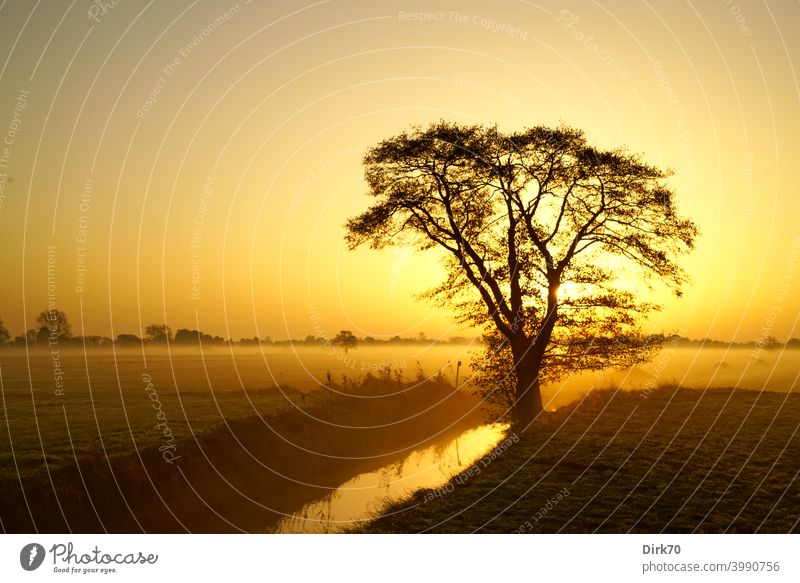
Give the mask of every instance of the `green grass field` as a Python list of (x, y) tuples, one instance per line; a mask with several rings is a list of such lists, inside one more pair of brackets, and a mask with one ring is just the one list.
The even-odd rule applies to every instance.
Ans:
[[(272, 414), (288, 408), (312, 403), (320, 393), (304, 394), (289, 386), (278, 388), (266, 381), (234, 384), (230, 379), (212, 379), (217, 385), (210, 385), (199, 359), (190, 368), (179, 361), (171, 368), (165, 359), (153, 359), (144, 368), (140, 359), (122, 357), (113, 362), (108, 350), (89, 354), (88, 364), (78, 352), (61, 358), (65, 387), (62, 394), (56, 394), (51, 359), (48, 352), (37, 351), (27, 361), (22, 354), (11, 355), (4, 353), (2, 404), (0, 419), (0, 466), (6, 476), (26, 475), (47, 465), (52, 470), (73, 463), (77, 454), (102, 453), (109, 457), (129, 454), (165, 442), (164, 427), (178, 440), (205, 431), (228, 420), (257, 415)], [(142, 375), (147, 375), (153, 388), (149, 391)], [(32, 381), (28, 384), (28, 361)], [(209, 374), (219, 374), (218, 365)], [(156, 406), (163, 412), (160, 420)]]
[(344, 386), (307, 396), (302, 406), (278, 408), (264, 414), (226, 418), (224, 423), (208, 424), (201, 430), (177, 436), (172, 453), (180, 459), (166, 461), (157, 441), (132, 451), (120, 451), (113, 455), (87, 447), (61, 460), (47, 453), (48, 463), (19, 476), (8, 470), (0, 481), (0, 526), (6, 532), (269, 532), (284, 516), (334, 492), (338, 486), (357, 475), (399, 462), (413, 451), (476, 426), (484, 420), (477, 400), (438, 377), (421, 382), (405, 382), (387, 374)]
[[(392, 364), (394, 372), (413, 379), (418, 365), (431, 375), (440, 370), (452, 383), (455, 374), (453, 363), (462, 360), (461, 380), (467, 378), (470, 345), (421, 346), (359, 347), (344, 358), (342, 353), (328, 354), (320, 347), (252, 347), (176, 348), (148, 347), (144, 355), (134, 348), (81, 350), (74, 348), (61, 352), (63, 392), (57, 395), (52, 357), (48, 349), (7, 349), (0, 350), (0, 465), (5, 476), (25, 475), (48, 464), (53, 469), (72, 463), (77, 452), (93, 452), (115, 457), (164, 442), (152, 397), (157, 397), (171, 433), (179, 440), (201, 433), (228, 420), (268, 414), (313, 404), (329, 373), (337, 385), (353, 385), (377, 366)], [(653, 364), (630, 371), (574, 375), (560, 384), (545, 388), (544, 398), (549, 408), (560, 407), (581, 398), (593, 386), (621, 385), (628, 389), (672, 378), (681, 385), (700, 386), (739, 382), (751, 389), (796, 390), (800, 351), (765, 351), (754, 362), (751, 350), (681, 348), (658, 356), (654, 362), (663, 368), (660, 379), (653, 376)], [(147, 392), (144, 374), (150, 377), (154, 389)]]
[(800, 434), (800, 395), (749, 391), (659, 389), (646, 398), (640, 393), (602, 391), (590, 395), (580, 402), (546, 415), (496, 459), (479, 461), (437, 491), (424, 490), (384, 510), (360, 532), (382, 533), (437, 532), (549, 533), (636, 532), (797, 532), (800, 518)]
[[(0, 525), (4, 531), (153, 532), (225, 532), (269, 530), (282, 516), (326, 495), (361, 472), (375, 471), (444, 436), (453, 436), (490, 418), (463, 390), (453, 393), (453, 361), (463, 357), (464, 347), (393, 347), (391, 353), (359, 349), (346, 361), (309, 349), (273, 348), (264, 355), (258, 349), (149, 351), (146, 362), (138, 351), (100, 349), (62, 354), (63, 390), (59, 395), (49, 351), (0, 351), (0, 469)], [(382, 532), (452, 531), (527, 532), (785, 531), (797, 529), (800, 394), (716, 389), (623, 393), (593, 392), (583, 399), (592, 384), (607, 385), (607, 377), (571, 379), (573, 386), (547, 387), (544, 396), (549, 408), (557, 407), (496, 460), (451, 484), (452, 492), (420, 492), (413, 500), (399, 502), (397, 517), (376, 519), (366, 530)], [(756, 374), (748, 351), (708, 351), (695, 360), (690, 352), (676, 352), (665, 374), (692, 382), (728, 380), (715, 372), (723, 361), (726, 375)], [(761, 383), (773, 382), (792, 392), (797, 350), (761, 363)], [(442, 371), (442, 376), (410, 391), (418, 359), (427, 372)], [(393, 361), (403, 364), (380, 378), (366, 377), (371, 364)], [(165, 444), (173, 444), (181, 462), (173, 465), (163, 460)], [(338, 395), (321, 387), (329, 372)], [(386, 428), (360, 428), (394, 422)], [(158, 425), (169, 427), (169, 441)]]
[[(164, 442), (163, 430), (155, 427), (166, 419), (166, 426), (176, 439), (186, 439), (234, 419), (274, 414), (284, 410), (312, 406), (321, 395), (329, 373), (336, 386), (352, 387), (380, 367), (390, 366), (393, 373), (414, 378), (418, 364), (431, 374), (443, 369), (453, 378), (448, 363), (463, 356), (466, 345), (391, 347), (387, 350), (360, 346), (345, 358), (341, 350), (329, 355), (321, 347), (237, 347), (232, 350), (226, 347), (199, 348), (178, 346), (171, 349), (150, 345), (144, 354), (137, 348), (91, 348), (85, 353), (77, 347), (59, 351), (60, 378), (58, 387), (51, 352), (47, 348), (19, 349), (0, 349), (0, 468), (5, 476), (27, 475), (46, 464), (53, 470), (74, 462), (75, 453), (102, 453), (110, 457), (129, 454)], [(154, 398), (164, 414), (158, 419)]]

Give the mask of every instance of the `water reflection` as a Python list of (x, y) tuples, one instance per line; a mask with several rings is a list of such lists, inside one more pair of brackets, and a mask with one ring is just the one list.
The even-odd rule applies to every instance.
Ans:
[(316, 502), (306, 505), (302, 510), (283, 520), (274, 531), (280, 533), (333, 533), (354, 527), (358, 522), (368, 519), (383, 508), (389, 500), (402, 498), (421, 488), (435, 488), (444, 484), (454, 475), (462, 471), (485, 454), (505, 437), (508, 426), (504, 424), (487, 424), (465, 432), (454, 439), (449, 439), (431, 446), (417, 450), (398, 462), (385, 466), (377, 471), (360, 474), (342, 485), (331, 494)]

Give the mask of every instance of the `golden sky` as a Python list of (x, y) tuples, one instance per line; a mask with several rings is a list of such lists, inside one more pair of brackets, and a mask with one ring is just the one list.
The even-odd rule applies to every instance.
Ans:
[(55, 303), (71, 316), (75, 333), (85, 332), (113, 336), (157, 322), (233, 337), (296, 337), (351, 328), (357, 335), (463, 335), (448, 313), (414, 298), (441, 278), (436, 256), (401, 250), (347, 251), (343, 241), (343, 223), (368, 205), (360, 158), (368, 147), (412, 125), (443, 119), (494, 124), (510, 131), (530, 125), (567, 123), (582, 128), (597, 146), (625, 146), (653, 163), (676, 171), (672, 181), (681, 210), (703, 230), (697, 250), (684, 262), (693, 281), (680, 301), (661, 293), (667, 304), (652, 326), (692, 337), (749, 340), (769, 333), (781, 339), (800, 335), (797, 320), (800, 309), (800, 93), (795, 65), (800, 55), (800, 6), (795, 2), (531, 2), (241, 1), (186, 2), (5, 1), (0, 9), (0, 223), (0, 316), (15, 336), (48, 304), (48, 246), (52, 246)]

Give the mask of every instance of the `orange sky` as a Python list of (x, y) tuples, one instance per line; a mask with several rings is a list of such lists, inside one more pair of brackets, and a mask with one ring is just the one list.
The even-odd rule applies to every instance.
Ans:
[(48, 245), (55, 246), (55, 298), (80, 334), (82, 313), (86, 332), (111, 336), (161, 321), (225, 336), (300, 337), (321, 330), (330, 335), (345, 327), (360, 335), (463, 335), (448, 314), (414, 298), (441, 278), (436, 256), (398, 250), (345, 250), (342, 223), (368, 205), (360, 160), (365, 148), (412, 125), (441, 119), (498, 124), (505, 130), (563, 121), (584, 129), (592, 142), (605, 147), (624, 145), (656, 164), (673, 169), (680, 208), (703, 229), (698, 248), (685, 262), (692, 280), (683, 300), (670, 299), (652, 326), (692, 337), (750, 340), (767, 333), (782, 339), (799, 335), (800, 293), (799, 92), (796, 71), (800, 42), (793, 29), (800, 20), (800, 4), (745, 1), (645, 3), (613, 2), (442, 2), (317, 2), (239, 1), (145, 3), (121, 2), (108, 9), (84, 0), (67, 9), (19, 0), (4, 3), (0, 13), (0, 244), (3, 248), (0, 317), (16, 336), (47, 306)]

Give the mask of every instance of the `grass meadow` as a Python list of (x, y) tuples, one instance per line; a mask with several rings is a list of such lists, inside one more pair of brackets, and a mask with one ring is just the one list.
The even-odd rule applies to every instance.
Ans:
[[(53, 468), (72, 463), (76, 452), (99, 452), (111, 457), (165, 443), (165, 427), (177, 439), (185, 439), (233, 419), (265, 415), (310, 406), (325, 394), (321, 389), (328, 384), (328, 373), (334, 386), (348, 391), (368, 375), (390, 370), (391, 377), (416, 378), (418, 365), (431, 375), (441, 371), (453, 381), (451, 361), (463, 355), (464, 345), (423, 350), (415, 347), (399, 347), (392, 352), (364, 349), (328, 354), (322, 349), (271, 347), (262, 352), (258, 347), (204, 349), (179, 347), (168, 352), (165, 348), (149, 347), (145, 353), (129, 347), (121, 350), (99, 349), (61, 351), (59, 363), (63, 374), (63, 393), (58, 395), (51, 352), (45, 349), (31, 350), (7, 349), (0, 352), (3, 413), (0, 417), (0, 465), (6, 474), (25, 475), (46, 465)], [(156, 405), (164, 413), (159, 419)]]
[[(65, 375), (63, 395), (55, 395), (49, 354), (19, 355), (16, 363), (3, 365), (3, 475), (0, 484), (0, 520), (6, 532), (211, 532), (268, 531), (284, 516), (327, 494), (354, 475), (390, 464), (434, 440), (478, 425), (485, 419), (479, 403), (465, 391), (457, 391), (443, 374), (412, 381), (399, 369), (386, 368), (352, 377), (340, 372), (327, 388), (312, 387), (313, 379), (300, 389), (285, 384), (270, 386), (249, 352), (242, 360), (231, 360), (221, 352), (215, 360), (190, 353), (149, 359), (145, 370), (136, 354), (117, 355), (104, 351), (89, 355), (89, 376), (79, 369), (80, 353), (60, 362), (74, 373)], [(155, 389), (173, 440), (167, 441), (151, 397)], [(34, 389), (25, 386), (29, 361)], [(8, 382), (11, 371), (18, 384)]]
[(421, 490), (409, 499), (393, 502), (360, 531), (373, 533), (466, 532), (503, 533), (645, 533), (798, 532), (800, 517), (800, 434), (800, 394), (717, 389), (699, 390), (660, 388), (645, 396), (642, 392), (598, 391), (539, 420), (501, 455), (485, 457), (454, 477), (439, 496), (437, 491)]
[[(161, 347), (61, 351), (56, 364), (49, 350), (0, 350), (0, 468), (0, 527), (7, 532), (208, 532), (269, 531), (286, 515), (328, 495), (360, 473), (380, 470), (443, 438), (494, 420), (494, 413), (469, 395), (469, 345), (370, 347), (328, 353), (320, 347), (165, 348)], [(782, 531), (797, 529), (798, 490), (797, 481), (800, 351), (684, 348), (663, 351), (651, 364), (631, 370), (578, 375), (543, 390), (549, 414), (479, 475), (432, 502), (419, 505), (419, 494), (397, 503), (402, 510), (395, 518), (379, 518), (366, 529), (379, 532), (486, 531)], [(540, 512), (563, 488), (569, 491), (544, 517)], [(461, 361), (459, 387), (455, 387), (457, 362)], [(685, 387), (675, 393), (657, 386)]]

